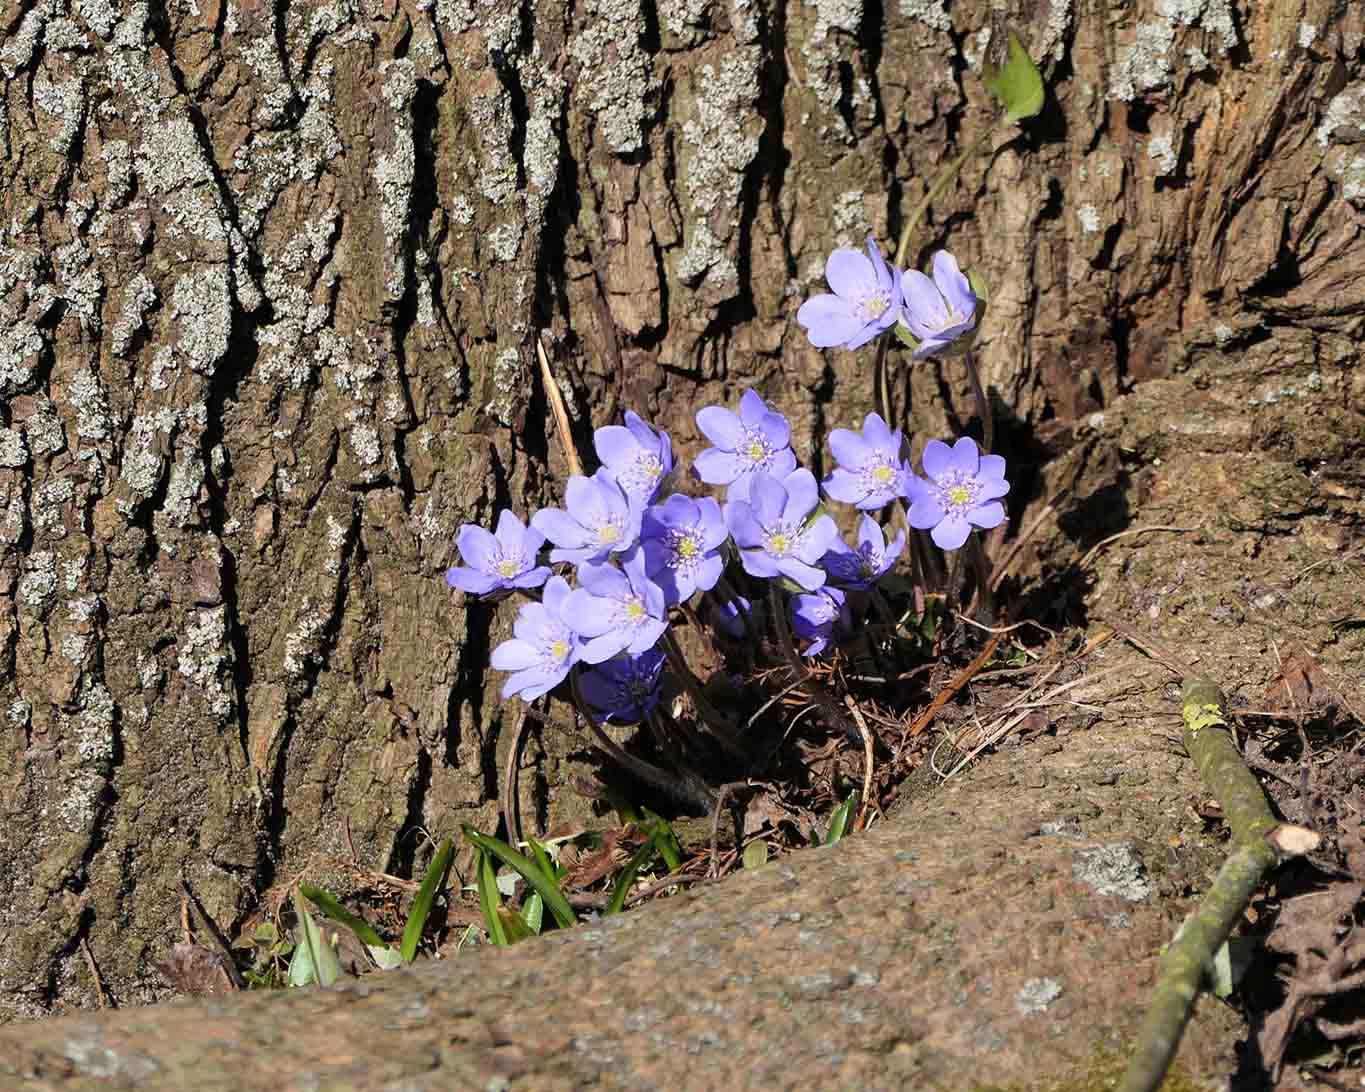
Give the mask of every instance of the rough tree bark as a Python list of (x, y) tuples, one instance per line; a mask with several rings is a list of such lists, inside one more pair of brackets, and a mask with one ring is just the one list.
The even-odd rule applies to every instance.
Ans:
[[(941, 162), (990, 119), (991, 105), (974, 76), (992, 3), (728, 0), (586, 0), (573, 8), (486, 0), (187, 3), (15, 0), (0, 15), (0, 571), (0, 707), (9, 734), (0, 762), (0, 1018), (96, 1003), (79, 944), (95, 950), (108, 989), (123, 1003), (159, 995), (154, 962), (174, 932), (183, 880), (220, 923), (240, 922), (268, 887), (340, 849), (345, 822), (362, 858), (393, 871), (412, 862), (419, 828), (450, 830), (458, 817), (491, 826), (505, 719), (483, 666), (510, 618), (448, 595), (440, 581), (458, 523), (549, 499), (564, 462), (548, 440), (530, 338), (545, 327), (580, 439), (628, 406), (670, 428), (685, 455), (698, 450), (692, 411), (753, 382), (794, 420), (798, 453), (819, 468), (822, 432), (870, 409), (869, 356), (811, 350), (793, 324), (831, 246), (893, 235)], [(916, 259), (945, 239), (993, 285), (982, 360), (1007, 424), (1006, 449), (1026, 463), (1063, 449), (1125, 384), (1177, 370), (1188, 357), (1286, 337), (1336, 361), (1351, 353), (1365, 291), (1359, 236), (1365, 184), (1361, 9), (1342, 0), (1236, 5), (1230, 0), (1139, 0), (1134, 4), (1012, 0), (1007, 11), (1048, 71), (1053, 111), (971, 162), (917, 239)], [(578, 806), (561, 785), (575, 744), (549, 734), (536, 742), (525, 807), (546, 819)], [(966, 417), (965, 383), (951, 368), (898, 373), (926, 430)]]

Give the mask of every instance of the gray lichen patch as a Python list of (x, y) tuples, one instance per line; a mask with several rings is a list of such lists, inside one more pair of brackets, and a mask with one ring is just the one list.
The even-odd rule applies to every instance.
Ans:
[(1046, 1011), (1063, 993), (1062, 983), (1055, 978), (1030, 978), (1017, 993), (1015, 999), (1016, 1010), (1023, 1016), (1035, 1015)]
[(1152, 888), (1145, 878), (1142, 861), (1135, 849), (1129, 843), (1110, 843), (1094, 849), (1077, 850), (1073, 863), (1073, 877), (1092, 888), (1097, 894), (1117, 896), (1132, 902), (1144, 901), (1151, 894)]
[(586, 0), (584, 7), (586, 23), (569, 44), (569, 54), (579, 67), (575, 97), (584, 99), (580, 106), (595, 116), (609, 149), (621, 155), (633, 153), (643, 147), (645, 129), (655, 116), (660, 80), (654, 75), (651, 60), (639, 43), (646, 27), (640, 0)]
[[(1213, 39), (1220, 54), (1225, 54), (1237, 46), (1239, 38), (1231, 7), (1231, 0), (1157, 0), (1155, 18), (1137, 24), (1132, 43), (1120, 53), (1110, 73), (1109, 92), (1111, 97), (1124, 101), (1131, 101), (1140, 95), (1169, 86), (1173, 76), (1172, 51), (1179, 27), (1198, 27)], [(1187, 55), (1191, 68), (1197, 70), (1207, 64), (1207, 55), (1197, 46), (1190, 46)]]

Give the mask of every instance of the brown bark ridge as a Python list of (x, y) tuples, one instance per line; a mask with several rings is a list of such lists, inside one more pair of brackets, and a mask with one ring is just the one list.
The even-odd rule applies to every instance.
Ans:
[[(1115, 722), (1062, 749), (1053, 741), (1018, 749), (869, 832), (634, 912), (505, 949), (482, 948), (414, 971), (372, 975), (344, 986), (59, 1018), (0, 1031), (0, 1071), (8, 1088), (62, 1090), (300, 1088), (339, 1090), (490, 1088), (795, 1089), (1099, 1088), (1120, 1067), (1174, 919), (1157, 888), (1183, 881), (1161, 875), (1162, 841), (1196, 836), (1197, 820), (1177, 803), (1199, 789), (1191, 764), (1170, 753), (1149, 765), (1157, 776), (1138, 786), (1105, 778), (1103, 772), (1150, 741)], [(1230, 1009), (1203, 1005), (1177, 1065), (1189, 1087), (1215, 1087), (1230, 1068)], [(1130, 657), (1127, 666), (1140, 678), (1153, 669)]]
[[(545, 327), (581, 441), (628, 406), (671, 428), (684, 457), (699, 449), (691, 412), (752, 382), (793, 418), (798, 452), (820, 469), (819, 436), (871, 408), (867, 357), (811, 350), (792, 321), (832, 245), (891, 236), (940, 163), (991, 116), (976, 78), (988, 3), (741, 0), (586, 0), (573, 8), (479, 0), (329, 2), (14, 0), (0, 21), (0, 709), (8, 735), (0, 766), (0, 1018), (96, 1004), (83, 941), (120, 1003), (161, 996), (154, 962), (172, 941), (183, 882), (225, 927), (241, 921), (269, 886), (305, 872), (320, 883), (348, 828), (363, 859), (393, 872), (411, 865), (419, 829), (495, 823), (496, 765), (509, 733), (484, 665), (510, 614), (465, 603), (439, 583), (458, 523), (546, 500), (563, 465), (547, 438), (530, 337)], [(1165, 373), (1191, 344), (1224, 347), (1351, 335), (1362, 307), (1361, 7), (1344, 3), (1035, 2), (1005, 5), (1049, 75), (1054, 111), (972, 162), (936, 208), (914, 260), (945, 239), (994, 286), (981, 359), (1015, 452), (1040, 457), (1031, 428), (1059, 445), (1126, 382)], [(562, 785), (573, 745), (551, 732), (533, 739), (523, 812), (558, 819), (579, 806)], [(964, 381), (915, 370), (916, 421), (935, 432), (965, 416)]]

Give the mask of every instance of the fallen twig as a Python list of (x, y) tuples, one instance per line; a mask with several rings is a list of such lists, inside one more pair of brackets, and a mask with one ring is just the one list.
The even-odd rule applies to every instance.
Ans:
[(100, 1008), (105, 1009), (114, 1007), (105, 988), (103, 981), (86, 938), (82, 935), (79, 944), (86, 961), (88, 969), (93, 979), (95, 985)]
[(845, 695), (845, 703), (856, 724), (863, 741), (865, 758), (865, 765), (862, 802), (854, 826), (855, 831), (864, 829), (866, 813), (870, 805), (874, 763), (873, 737), (855, 700), (851, 695)]
[(1205, 678), (1187, 677), (1182, 688), (1182, 714), (1185, 724), (1184, 743), (1204, 782), (1218, 800), (1232, 832), (1231, 851), (1196, 912), (1185, 923), (1162, 957), (1160, 977), (1119, 1092), (1151, 1092), (1159, 1087), (1178, 1046), (1211, 960), (1231, 933), (1266, 872), (1283, 858), (1302, 855), (1318, 845), (1318, 835), (1304, 828), (1279, 822), (1271, 811), (1263, 789), (1246, 764), (1227, 729), (1223, 715), (1224, 699), (1216, 684)]
[(1145, 527), (1131, 529), (1119, 532), (1104, 539), (1097, 543), (1084, 555), (1079, 563), (1079, 568), (1084, 569), (1109, 545), (1124, 538), (1156, 532), (1187, 533), (1197, 532), (1201, 528), (1194, 527), (1163, 525), (1154, 525)]
[(568, 416), (561, 391), (550, 364), (543, 342), (538, 334), (535, 340), (535, 344), (547, 398), (551, 408), (571, 474), (575, 476), (583, 476), (583, 466), (575, 447)]
[(908, 734), (908, 738), (914, 738), (921, 734), (939, 711), (985, 666), (1003, 639), (1004, 634), (995, 634), (975, 660), (965, 668), (942, 690), (937, 694), (926, 709), (917, 717)]

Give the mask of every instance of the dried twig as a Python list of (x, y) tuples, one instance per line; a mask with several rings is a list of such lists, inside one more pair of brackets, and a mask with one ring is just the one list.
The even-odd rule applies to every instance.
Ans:
[(560, 388), (552, 369), (541, 336), (537, 334), (535, 342), (543, 382), (571, 475), (583, 476), (583, 466), (575, 447), (569, 419)]
[(114, 1006), (106, 990), (86, 937), (81, 936), (79, 944), (94, 982), (100, 1007), (104, 1009), (114, 1008)]
[(1152, 638), (1116, 621), (1105, 619), (1103, 624), (1176, 675), (1183, 678), (1192, 674), (1192, 669), (1167, 649)]
[(1003, 639), (1004, 634), (996, 634), (991, 639), (981, 653), (942, 690), (936, 695), (929, 705), (916, 719), (909, 730), (908, 737), (914, 738), (921, 734), (939, 711), (985, 666)]
[(854, 827), (856, 831), (864, 828), (866, 814), (870, 804), (873, 777), (874, 759), (873, 737), (855, 700), (851, 695), (845, 695), (845, 703), (857, 726), (864, 745), (865, 765), (862, 801)]
[(1030, 525), (1014, 540), (1006, 554), (1001, 560), (991, 581), (991, 591), (996, 591), (1009, 573), (1010, 567), (1021, 550), (1032, 538), (1048, 519), (1057, 512), (1053, 503), (1049, 501)]
[(1193, 533), (1202, 529), (1196, 527), (1157, 525), (1129, 529), (1107, 537), (1094, 545), (1082, 558), (1079, 564), (1079, 568), (1084, 569), (1109, 545), (1124, 538), (1156, 532), (1187, 533)]

